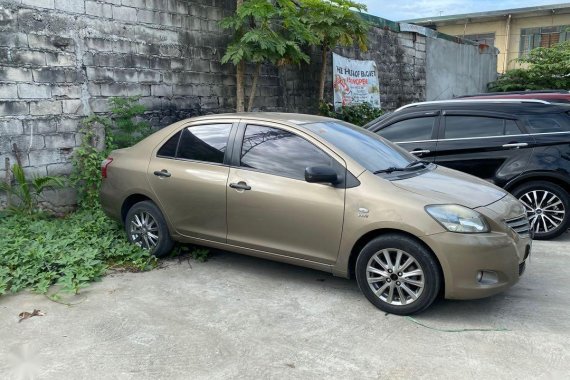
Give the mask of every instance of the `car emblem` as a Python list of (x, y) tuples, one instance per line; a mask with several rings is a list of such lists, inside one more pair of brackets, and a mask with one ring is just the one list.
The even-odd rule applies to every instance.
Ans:
[(369, 210), (366, 208), (362, 208), (362, 207), (358, 209), (358, 217), (364, 218), (368, 218), (368, 216)]

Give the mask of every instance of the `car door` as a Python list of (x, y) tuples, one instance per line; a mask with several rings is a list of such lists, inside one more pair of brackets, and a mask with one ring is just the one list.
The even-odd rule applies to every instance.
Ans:
[(444, 112), (437, 148), (436, 163), (454, 169), (482, 178), (501, 186), (524, 171), (531, 156), (534, 143), (533, 137), (521, 129), (515, 117), (499, 113), (479, 111), (464, 111), (454, 110)]
[(226, 215), (226, 189), (229, 170), (226, 154), (229, 139), (234, 123), (230, 122), (221, 123), (204, 123), (187, 125), (172, 135), (153, 153), (149, 164), (147, 177), (161, 208), (177, 232), (185, 236), (225, 243), (227, 234)]
[(241, 125), (237, 135), (229, 176), (227, 197), (228, 243), (239, 246), (269, 253), (329, 264), (336, 262), (342, 233), (345, 195), (345, 186), (305, 182), (304, 176), (305, 168), (311, 166), (333, 166), (339, 174), (346, 173), (346, 165), (342, 159), (310, 137), (293, 128), (277, 124), (253, 122)]
[(436, 137), (439, 121), (439, 111), (429, 111), (425, 112), (419, 112), (409, 113), (386, 120), (378, 126), (370, 129), (383, 137), (395, 143), (423, 160), (429, 161), (433, 161), (435, 157), (437, 145)]

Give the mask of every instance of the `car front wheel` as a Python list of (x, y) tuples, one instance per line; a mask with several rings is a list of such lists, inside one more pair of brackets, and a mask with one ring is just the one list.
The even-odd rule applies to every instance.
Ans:
[(358, 284), (361, 290), (370, 302), (380, 309), (391, 314), (404, 315), (414, 314), (422, 311), (431, 305), (436, 298), (440, 290), (442, 279), (438, 264), (430, 251), (419, 242), (412, 238), (405, 235), (393, 234), (386, 234), (371, 240), (361, 251), (357, 259), (355, 272)]
[(125, 221), (125, 229), (130, 242), (150, 251), (155, 257), (161, 257), (166, 255), (171, 252), (174, 244), (170, 236), (166, 222), (161, 212), (153, 202), (149, 201), (143, 201), (132, 206), (128, 212)]
[(551, 239), (557, 237), (569, 229), (570, 219), (568, 214), (570, 203), (569, 194), (561, 187), (548, 181), (532, 181), (524, 184), (514, 189), (512, 193), (516, 197), (522, 202), (526, 210), (532, 230), (534, 234), (533, 238), (539, 240)]

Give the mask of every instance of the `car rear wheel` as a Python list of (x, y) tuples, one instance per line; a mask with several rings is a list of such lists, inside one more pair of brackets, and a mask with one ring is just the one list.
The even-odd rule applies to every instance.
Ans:
[(162, 214), (156, 205), (150, 201), (145, 201), (134, 204), (129, 210), (125, 220), (125, 229), (130, 242), (150, 251), (155, 257), (161, 257), (166, 255), (171, 252), (174, 243), (170, 236), (166, 222)]
[(533, 233), (534, 231), (534, 239), (542, 240), (551, 239), (557, 237), (563, 233), (568, 229), (570, 221), (569, 212), (570, 201), (568, 192), (558, 185), (545, 181), (535, 181), (521, 185), (513, 190), (513, 195), (519, 199), (525, 207)]
[(438, 264), (429, 250), (413, 238), (398, 234), (386, 234), (371, 240), (361, 251), (357, 259), (355, 271), (358, 284), (361, 290), (370, 302), (380, 309), (391, 314), (404, 315), (414, 314), (422, 311), (431, 305), (436, 298), (440, 290), (442, 279)]

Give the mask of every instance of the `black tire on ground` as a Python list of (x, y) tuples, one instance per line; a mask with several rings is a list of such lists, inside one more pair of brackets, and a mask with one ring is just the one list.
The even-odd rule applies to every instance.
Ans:
[[(442, 286), (442, 276), (439, 265), (431, 252), (422, 244), (412, 237), (403, 234), (389, 233), (378, 237), (370, 241), (361, 251), (357, 258), (355, 270), (356, 277), (359, 287), (368, 300), (379, 309), (392, 314), (401, 315), (409, 315), (418, 313), (429, 307), (434, 301), (438, 295)], [(368, 282), (367, 273), (368, 263), (374, 255), (385, 249), (390, 249), (403, 251), (414, 259), (423, 272), (424, 287), (421, 293), (416, 300), (405, 305), (396, 305), (388, 303), (375, 294)], [(382, 283), (372, 285), (375, 286), (380, 288)]]
[[(524, 195), (536, 191), (546, 191), (551, 193), (558, 197), (562, 203), (564, 214), (563, 219), (557, 227), (552, 229), (547, 232), (543, 231), (535, 232), (533, 238), (537, 240), (546, 240), (555, 238), (567, 231), (570, 225), (570, 197), (567, 191), (559, 185), (546, 181), (531, 181), (518, 186), (511, 193), (518, 199), (528, 204), (530, 200)], [(530, 217), (532, 214), (529, 214), (529, 219)]]
[(137, 242), (130, 230), (131, 227), (136, 215), (140, 215), (141, 212), (147, 213), (153, 218), (157, 225), (158, 243), (150, 249), (151, 254), (157, 257), (162, 257), (170, 253), (174, 245), (174, 243), (170, 235), (166, 221), (158, 207), (151, 201), (143, 201), (133, 205), (128, 212), (125, 221), (125, 229), (128, 239), (131, 243), (141, 245), (141, 242), (144, 249), (148, 249), (143, 241)]

